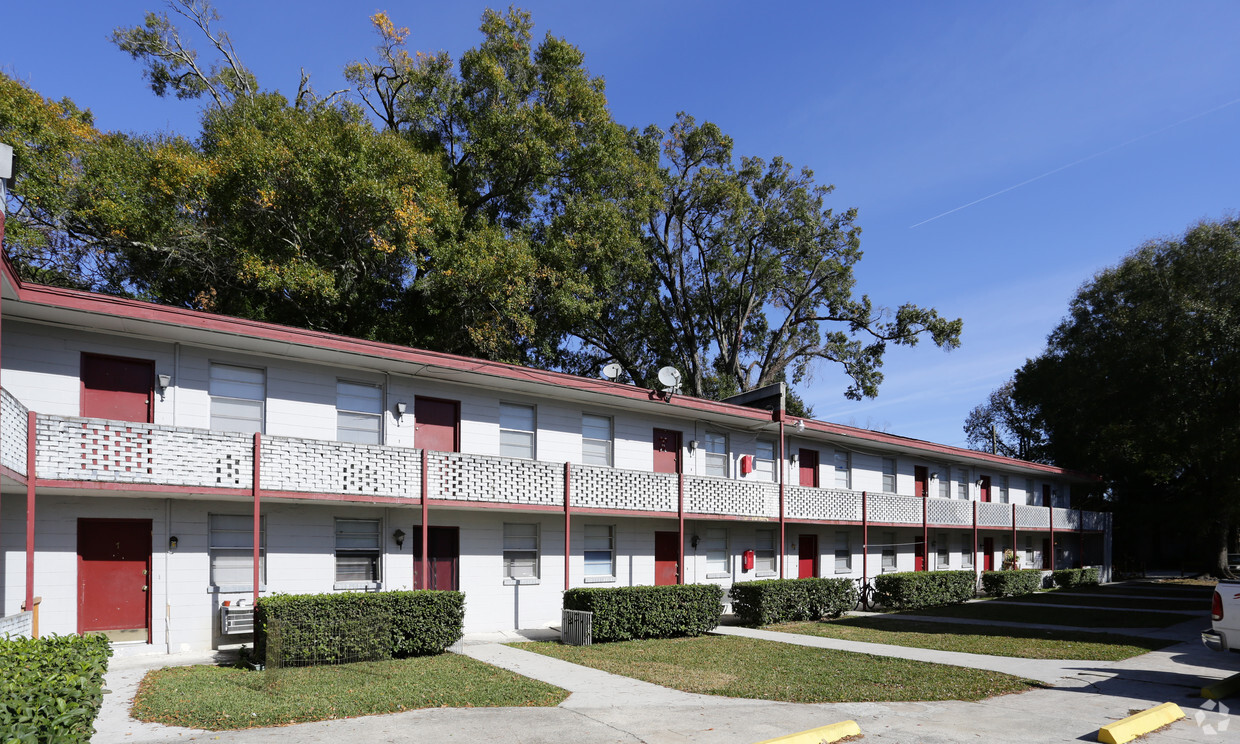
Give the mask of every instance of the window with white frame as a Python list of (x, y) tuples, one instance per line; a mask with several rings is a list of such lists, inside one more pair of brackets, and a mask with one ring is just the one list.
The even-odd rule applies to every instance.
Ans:
[(215, 431), (247, 433), (260, 433), (264, 431), (265, 409), (265, 370), (226, 364), (210, 363), (209, 368), (210, 428)]
[(610, 417), (591, 414), (582, 414), (582, 463), (589, 465), (613, 466), (613, 421)]
[(1010, 497), (1009, 476), (1005, 475), (1001, 475), (999, 478), (999, 492), (998, 494), (1000, 503), (1009, 503)]
[(757, 440), (755, 447), (754, 469), (758, 480), (776, 482), (778, 481), (778, 472), (775, 466), (775, 443), (770, 440)]
[(359, 383), (337, 380), (337, 441), (364, 444), (382, 444), (382, 430), (381, 426), (383, 407), (382, 388), (377, 385)]
[(702, 543), (706, 561), (706, 571), (709, 579), (713, 575), (726, 574), (730, 573), (728, 554), (727, 532), (726, 528), (716, 527), (707, 527), (704, 532)]
[(844, 450), (836, 449), (834, 453), (835, 487), (842, 489), (851, 489), (851, 482), (850, 453)]
[(527, 459), (535, 459), (535, 410), (534, 406), (501, 403), (499, 412), (500, 426), (500, 456)]
[[(213, 587), (249, 591), (253, 590), (253, 515), (234, 515), (210, 514), (209, 519), (209, 545), (210, 583)], [(260, 517), (259, 584), (266, 584), (265, 559), (265, 517)]]
[(974, 559), (976, 548), (971, 535), (963, 535), (961, 539), (962, 544), (961, 548), (962, 568), (971, 569), (974, 567)]
[(755, 533), (755, 571), (762, 573), (774, 573), (777, 569), (775, 543), (775, 531), (768, 529), (758, 529)]
[(1051, 505), (1058, 508), (1069, 508), (1069, 505), (1067, 496), (1062, 494), (1059, 486), (1052, 486), (1051, 493)]
[(967, 470), (960, 468), (957, 472), (957, 499), (967, 500), (970, 498), (968, 484), (969, 475)]
[(939, 497), (946, 499), (951, 497), (951, 468), (948, 466), (942, 466), (939, 471)]
[(896, 460), (893, 458), (882, 458), (882, 490), (887, 493), (896, 493)]
[(597, 525), (585, 524), (584, 550), (585, 574), (586, 578), (615, 577), (615, 534), (613, 525)]
[(852, 554), (850, 542), (850, 531), (836, 531), (835, 536), (835, 546), (834, 550), (835, 568), (835, 573), (849, 573), (851, 570), (852, 558)]
[(883, 571), (892, 571), (896, 570), (896, 533), (892, 532), (884, 532), (880, 534), (883, 542), (881, 550), (881, 566)]
[(728, 443), (726, 434), (710, 432), (705, 432), (704, 437), (705, 465), (705, 475), (709, 476), (728, 477)]
[(539, 574), (539, 525), (530, 523), (504, 523), (503, 528), (503, 555), (504, 575), (505, 579), (528, 579), (537, 578)]
[(357, 582), (376, 583), (380, 581), (381, 536), (380, 521), (373, 519), (352, 519), (336, 518), (335, 523), (335, 546), (336, 582), (345, 583)]
[(1025, 480), (1026, 500), (1026, 505), (1038, 505), (1040, 501), (1035, 493), (1035, 485), (1034, 480), (1030, 478)]
[(950, 548), (949, 539), (947, 534), (939, 534), (936, 543), (936, 568), (941, 570), (949, 568), (950, 560)]

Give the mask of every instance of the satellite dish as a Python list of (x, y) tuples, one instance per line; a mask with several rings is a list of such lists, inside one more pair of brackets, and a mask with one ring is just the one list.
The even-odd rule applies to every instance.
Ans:
[(622, 372), (622, 366), (614, 362), (606, 365), (602, 368), (602, 375), (609, 380), (614, 380), (618, 378)]
[(676, 368), (669, 366), (661, 368), (658, 372), (658, 380), (664, 386), (666, 390), (674, 390), (679, 388), (682, 378), (681, 373)]

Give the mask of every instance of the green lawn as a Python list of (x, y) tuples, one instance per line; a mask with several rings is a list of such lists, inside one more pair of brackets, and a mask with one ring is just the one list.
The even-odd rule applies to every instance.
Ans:
[(1087, 629), (1094, 628), (1162, 628), (1192, 619), (1196, 613), (1179, 614), (1146, 613), (1135, 610), (1112, 610), (1045, 607), (1034, 604), (1000, 604), (990, 601), (984, 601), (947, 606), (904, 611), (892, 614), (898, 615), (902, 614), (1044, 624)]
[(1006, 598), (1005, 601), (1018, 601), (1022, 602), (1130, 609), (1182, 610), (1190, 612), (1208, 612), (1210, 608), (1210, 597), (1182, 598), (1154, 598), (1131, 595), (1120, 595), (1094, 596), (1082, 593), (1059, 591), (1052, 591), (1017, 597)]
[(263, 727), (438, 707), (556, 706), (569, 695), (565, 690), (449, 652), (438, 656), (331, 666), (296, 668), (258, 672), (229, 667), (199, 666), (166, 668), (148, 673), (141, 684), (131, 710), (134, 718), (171, 725), (217, 730)]
[(731, 636), (705, 636), (690, 638), (631, 641), (577, 647), (548, 642), (519, 644), (521, 649), (556, 657), (570, 662), (688, 692), (733, 697), (807, 703), (885, 701), (976, 700), (1040, 686), (1035, 682), (996, 672), (792, 645)]
[(1072, 631), (1059, 631), (993, 627), (906, 620), (893, 617), (852, 617), (826, 622), (807, 622), (772, 625), (764, 629), (847, 640), (959, 652), (1036, 659), (1117, 660), (1129, 658), (1170, 645), (1171, 641)]

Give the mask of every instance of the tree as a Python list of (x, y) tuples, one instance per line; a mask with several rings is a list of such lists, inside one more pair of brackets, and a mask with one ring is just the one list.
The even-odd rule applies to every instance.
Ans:
[(633, 380), (651, 385), (650, 374), (663, 363), (683, 368), (686, 393), (717, 398), (786, 380), (796, 385), (804, 381), (813, 363), (824, 361), (841, 365), (852, 381), (844, 395), (854, 399), (877, 395), (886, 345), (915, 345), (924, 335), (948, 350), (958, 346), (961, 321), (943, 319), (936, 311), (906, 304), (893, 311), (877, 307), (867, 295), (855, 296), (853, 268), (861, 256), (855, 209), (838, 214), (824, 205), (832, 187), (816, 184), (809, 169), (795, 170), (780, 157), (768, 163), (757, 158), (732, 159), (732, 141), (715, 126), (681, 114), (666, 135), (654, 129), (646, 134), (647, 148), (662, 142), (661, 198), (645, 216), (643, 243), (645, 261), (612, 286), (613, 292), (596, 317), (576, 331), (586, 346), (582, 355), (617, 360)]
[(1013, 399), (1014, 380), (1009, 380), (990, 394), (986, 402), (972, 409), (965, 420), (964, 428), (969, 446), (978, 450), (1034, 462), (1049, 462), (1046, 451), (1046, 437), (1036, 413)]
[(1036, 413), (1047, 429), (1050, 455), (1060, 464), (1100, 474), (1122, 503), (1159, 499), (1157, 530), (1185, 526), (1202, 548), (1201, 563), (1216, 572), (1225, 572), (1227, 534), (1240, 516), (1240, 281), (1240, 220), (1193, 226), (1181, 239), (1156, 241), (1139, 248), (1116, 267), (1099, 272), (1072, 300), (1069, 316), (1051, 334), (1046, 352), (1018, 370), (1013, 398)]

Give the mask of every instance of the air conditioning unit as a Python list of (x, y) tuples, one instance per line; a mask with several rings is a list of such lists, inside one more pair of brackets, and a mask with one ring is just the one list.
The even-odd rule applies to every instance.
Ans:
[(252, 633), (254, 628), (253, 606), (234, 606), (226, 605), (219, 608), (221, 635), (247, 634)]

